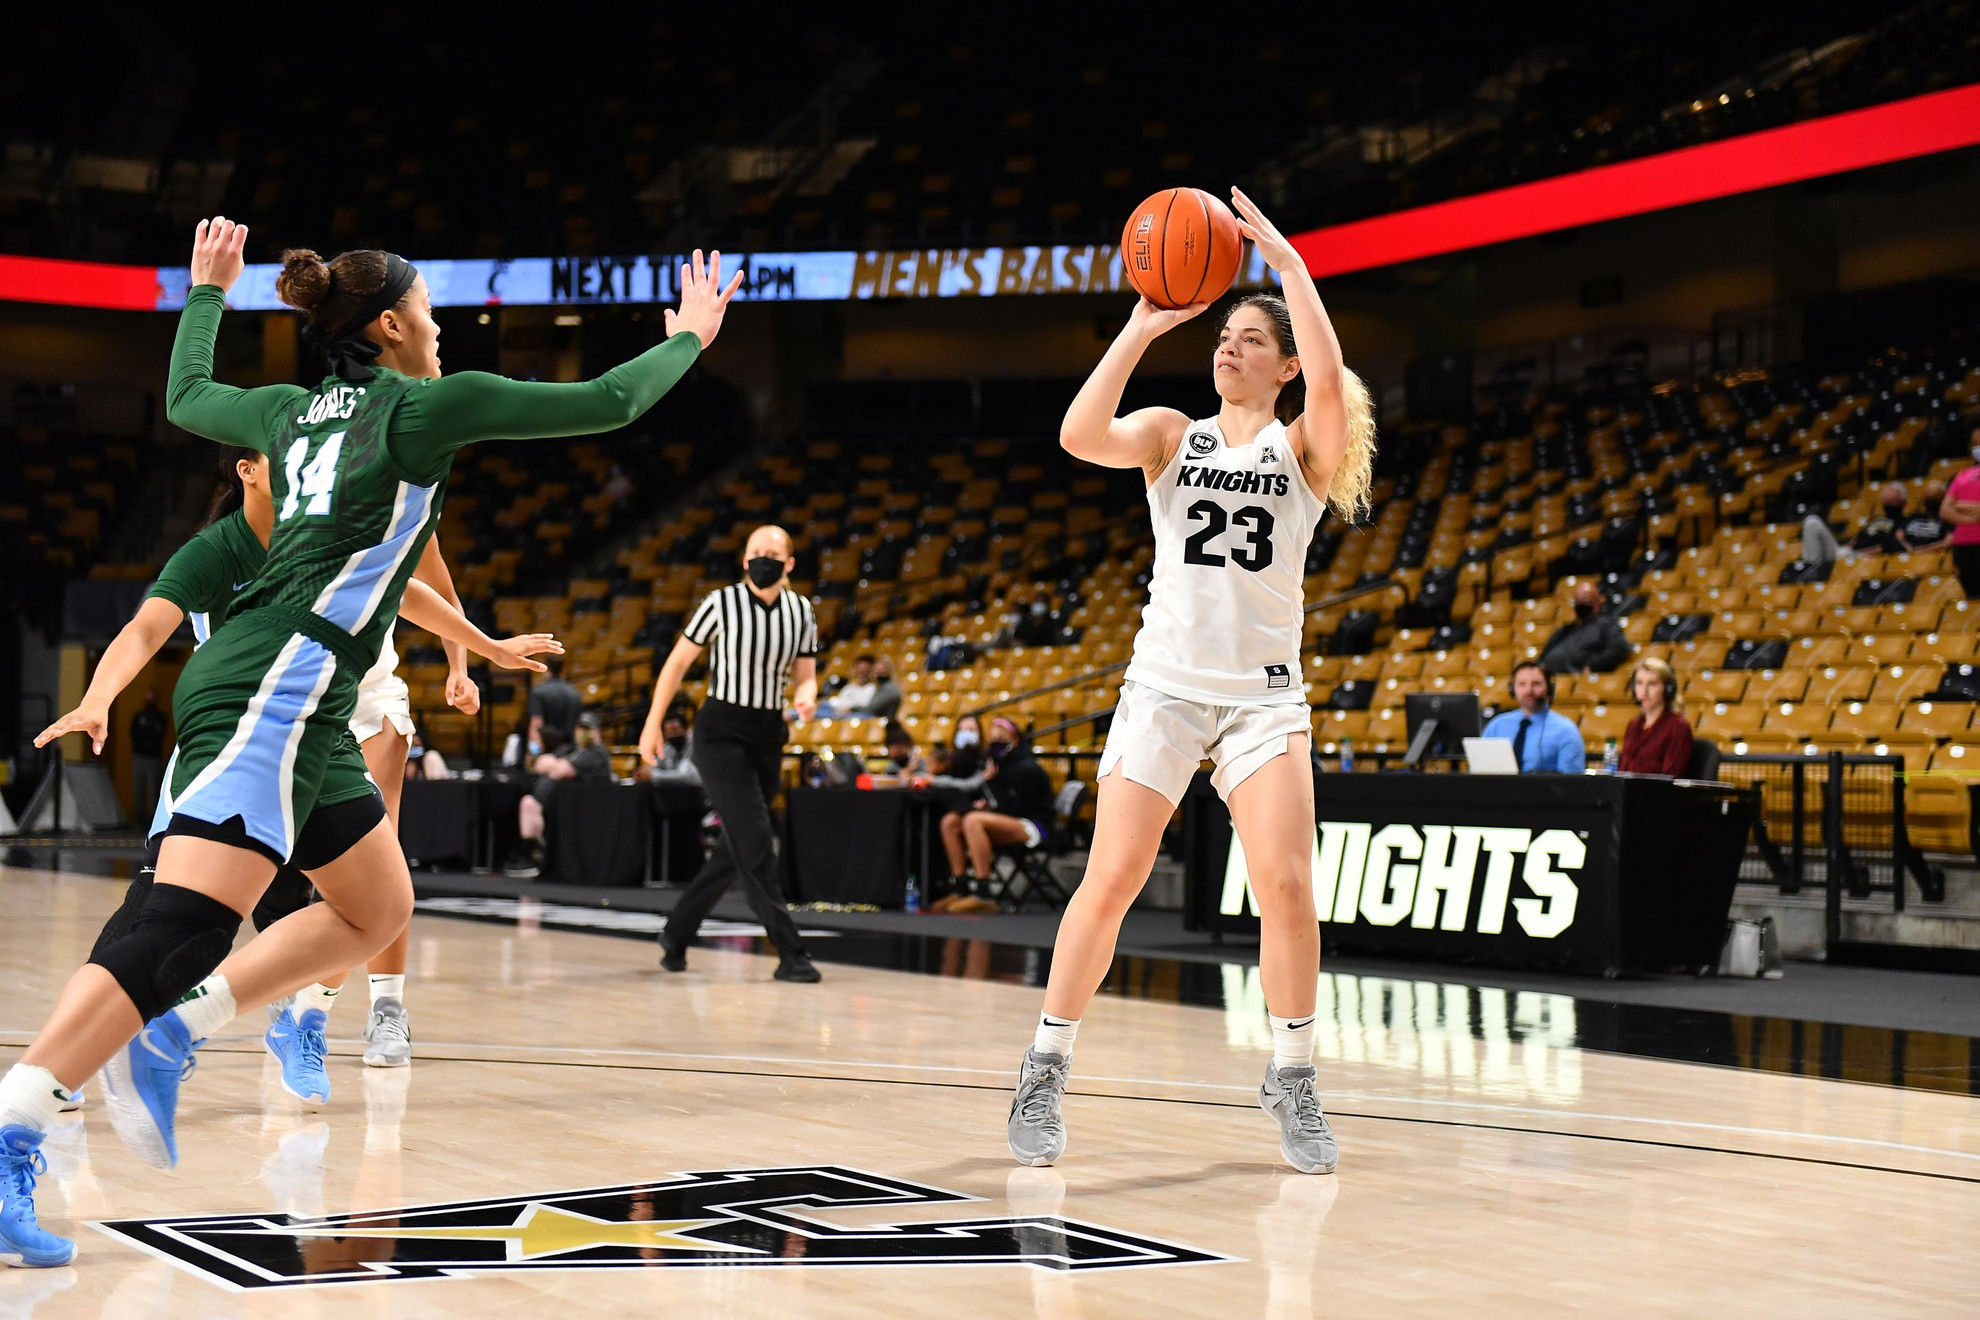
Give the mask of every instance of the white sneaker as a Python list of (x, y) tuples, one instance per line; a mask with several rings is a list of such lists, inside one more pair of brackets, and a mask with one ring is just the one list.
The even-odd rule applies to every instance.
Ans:
[(404, 1067), (410, 1064), (411, 1052), (408, 1015), (401, 1000), (387, 997), (372, 1004), (369, 1021), (364, 1034), (367, 1045), (363, 1058), (366, 1064), (373, 1067)]
[(1338, 1158), (1337, 1144), (1317, 1098), (1317, 1070), (1311, 1065), (1283, 1068), (1270, 1063), (1259, 1096), (1260, 1106), (1280, 1123), (1282, 1154), (1291, 1165), (1303, 1173), (1325, 1174), (1334, 1172)]

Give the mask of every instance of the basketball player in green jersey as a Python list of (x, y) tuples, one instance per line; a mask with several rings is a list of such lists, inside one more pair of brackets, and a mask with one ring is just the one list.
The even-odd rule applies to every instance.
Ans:
[[(454, 453), (482, 439), (567, 437), (621, 428), (653, 406), (715, 337), (741, 276), (721, 287), (719, 253), (683, 264), (680, 308), (665, 313), (666, 341), (589, 383), (516, 382), (478, 372), (443, 379), (429, 295), (416, 270), (392, 253), (350, 252), (327, 264), (311, 252), (287, 252), (277, 292), (309, 316), (304, 335), (332, 367), (318, 387), (231, 388), (212, 380), (213, 347), (226, 291), (241, 274), (246, 228), (221, 218), (199, 224), (167, 396), (167, 418), (191, 432), (268, 454), (275, 516), (265, 571), (238, 599), (226, 626), (189, 661), (173, 699), (181, 752), (171, 783), (175, 806), (146, 908), (131, 930), (71, 977), (45, 1027), (0, 1083), (0, 1259), (44, 1267), (68, 1263), (75, 1246), (35, 1222), (33, 1194), (46, 1127), (73, 1089), (127, 1045), (140, 1056), (133, 1077), (170, 1159), (178, 1081), (195, 1043), (172, 1005), (218, 968), (217, 995), (251, 1009), (363, 961), (394, 938), (410, 916), (412, 893), (406, 863), (347, 726), (360, 677), (380, 652), (414, 565), (433, 531)], [(294, 860), (325, 900), (289, 915), (228, 958), (232, 938), (282, 862)]]
[[(234, 600), (263, 571), (274, 515), (263, 455), (247, 447), (224, 449), (220, 466), (226, 485), (214, 501), (206, 524), (169, 558), (136, 614), (106, 649), (77, 708), (41, 732), (34, 741), (37, 748), (73, 731), (87, 733), (99, 755), (108, 736), (111, 704), (178, 629), (182, 620), (190, 624), (196, 651), (224, 620)], [(403, 601), (402, 614), (459, 650), (464, 658), (454, 666), (465, 684), (464, 653), (482, 654), (502, 669), (545, 670), (530, 655), (562, 649), (551, 637), (534, 633), (496, 643), (466, 619), (433, 583), (448, 583), (437, 539), (430, 542)], [(322, 1075), (320, 1030), (307, 1020), (270, 1032), (266, 1044), (284, 1066), (284, 1085), (301, 1099), (328, 1098), (328, 1079)], [(148, 853), (120, 908), (108, 919), (95, 944), (98, 951), (122, 937), (143, 910), (155, 873), (158, 850), (172, 814), (170, 794), (161, 794), (147, 834)], [(284, 866), (252, 913), (254, 925), (261, 930), (309, 901), (310, 882), (291, 866)], [(404, 742), (366, 736), (355, 719), (352, 730), (390, 808), (396, 807), (394, 771), (404, 759)], [(374, 970), (405, 944), (405, 933), (372, 961)], [(126, 1126), (113, 1087), (111, 1117), (121, 1130)], [(310, 989), (330, 998), (340, 977)], [(199, 997), (206, 1012), (212, 1001), (197, 987), (188, 997)], [(362, 696), (378, 671), (374, 666), (360, 686)], [(403, 974), (403, 953), (391, 971)]]

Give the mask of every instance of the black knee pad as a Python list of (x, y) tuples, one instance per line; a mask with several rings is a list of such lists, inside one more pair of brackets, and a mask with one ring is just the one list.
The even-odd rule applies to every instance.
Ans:
[(142, 911), (126, 935), (93, 954), (90, 961), (109, 970), (147, 1022), (159, 1016), (217, 968), (230, 951), (241, 921), (240, 915), (218, 901), (179, 885), (154, 885)]
[(152, 886), (162, 835), (149, 840), (146, 856), (138, 872), (131, 882), (120, 906), (105, 923), (94, 944), (88, 962), (100, 961), (100, 955), (114, 943), (127, 934), (143, 911)]

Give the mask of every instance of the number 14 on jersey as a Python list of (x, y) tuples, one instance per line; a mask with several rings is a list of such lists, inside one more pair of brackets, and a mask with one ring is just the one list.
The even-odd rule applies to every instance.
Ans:
[(300, 511), (306, 516), (329, 515), (343, 442), (347, 433), (340, 430), (327, 436), (313, 458), (309, 458), (308, 449), (312, 437), (305, 435), (296, 437), (284, 458), (286, 496), (278, 513), (278, 520), (287, 521)]

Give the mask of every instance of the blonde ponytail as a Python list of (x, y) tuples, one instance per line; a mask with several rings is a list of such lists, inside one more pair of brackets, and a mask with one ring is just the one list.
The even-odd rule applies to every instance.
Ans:
[(1346, 418), (1347, 443), (1342, 458), (1331, 479), (1326, 502), (1336, 516), (1351, 524), (1369, 511), (1373, 463), (1376, 446), (1376, 420), (1371, 394), (1362, 379), (1350, 369), (1343, 367), (1341, 387)]

